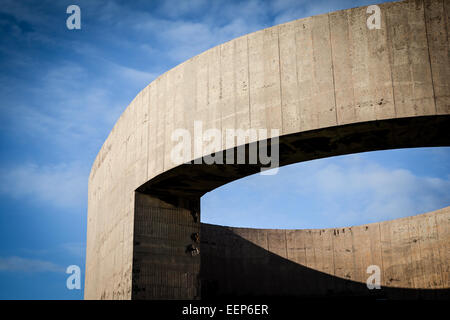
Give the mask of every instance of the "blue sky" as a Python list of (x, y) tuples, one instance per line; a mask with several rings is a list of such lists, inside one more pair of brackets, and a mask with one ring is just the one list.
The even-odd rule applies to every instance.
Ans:
[[(106, 1), (3, 0), (0, 7), (0, 299), (82, 299), (84, 290), (66, 290), (66, 266), (74, 264), (80, 266), (84, 276), (87, 203), (87, 183), (90, 166), (116, 120), (137, 93), (159, 75), (187, 59), (211, 47), (244, 34), (287, 21), (340, 9), (373, 4), (373, 1), (287, 0), (265, 1), (261, 0), (239, 1), (222, 0)], [(433, 148), (374, 152), (296, 164), (284, 168), (275, 176), (257, 175), (231, 183), (208, 194), (202, 199), (202, 218), (204, 222), (248, 227), (295, 228), (328, 227), (359, 224), (401, 217), (449, 206), (450, 166), (450, 152), (448, 148)], [(75, 3), (81, 7), (81, 30), (67, 30), (66, 25), (66, 7)]]

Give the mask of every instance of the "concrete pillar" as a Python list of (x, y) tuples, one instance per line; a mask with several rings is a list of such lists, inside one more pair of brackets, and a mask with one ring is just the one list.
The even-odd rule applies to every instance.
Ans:
[(199, 200), (189, 200), (175, 199), (175, 205), (146, 194), (135, 192), (135, 208), (133, 254), (132, 289), (132, 299), (200, 299), (200, 284), (198, 278), (200, 267), (199, 240), (200, 225), (199, 206)]

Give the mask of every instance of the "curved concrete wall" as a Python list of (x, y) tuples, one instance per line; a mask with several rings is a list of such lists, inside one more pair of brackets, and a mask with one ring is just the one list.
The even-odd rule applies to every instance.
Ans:
[[(236, 228), (203, 224), (201, 228), (202, 239), (201, 250), (201, 267), (202, 291), (208, 298), (232, 296), (302, 296), (306, 297), (351, 295), (356, 296), (374, 296), (388, 298), (450, 298), (449, 264), (450, 218), (450, 207), (437, 211), (395, 220), (352, 227), (325, 229), (299, 230), (284, 230)], [(365, 284), (372, 272), (367, 274), (367, 268), (373, 265), (380, 267), (380, 290), (369, 290)]]
[[(366, 7), (351, 9), (299, 20), (259, 31), (222, 44), (194, 57), (162, 75), (141, 91), (122, 114), (95, 159), (89, 179), (87, 248), (85, 297), (129, 299), (133, 297), (133, 268), (136, 228), (141, 231), (135, 191), (148, 183), (171, 175), (172, 183), (165, 182), (165, 190), (172, 190), (179, 179), (178, 167), (171, 161), (170, 154), (176, 143), (170, 138), (176, 128), (185, 128), (193, 132), (193, 121), (202, 121), (204, 129), (217, 128), (223, 131), (228, 128), (243, 129), (256, 128), (279, 129), (282, 137), (300, 134), (316, 136), (316, 130), (346, 130), (350, 132), (367, 125), (372, 129), (405, 119), (418, 119), (422, 129), (439, 128), (437, 132), (414, 132), (420, 138), (405, 145), (410, 146), (449, 145), (448, 130), (450, 107), (450, 70), (448, 44), (448, 4), (442, 0), (391, 2), (379, 6), (381, 10), (381, 29), (369, 30), (366, 26)], [(372, 145), (364, 139), (362, 149), (351, 147), (331, 153), (325, 151), (321, 156), (382, 148), (382, 144)], [(199, 211), (200, 192), (194, 199), (177, 199), (178, 206)], [(398, 127), (396, 131), (388, 131), (394, 140), (414, 129), (408, 121), (409, 126)], [(393, 143), (385, 147), (400, 147), (403, 143)], [(202, 192), (208, 191), (220, 184), (205, 187)], [(320, 156), (312, 153), (309, 159)]]

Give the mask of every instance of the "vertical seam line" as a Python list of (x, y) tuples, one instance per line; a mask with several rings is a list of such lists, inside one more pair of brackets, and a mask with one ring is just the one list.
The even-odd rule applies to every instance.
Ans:
[(330, 19), (330, 15), (329, 13), (327, 14), (328, 22), (329, 39), (330, 45), (330, 55), (331, 69), (333, 85), (334, 104), (335, 114), (336, 125), (338, 125), (338, 119), (337, 110), (336, 97), (335, 78), (334, 70), (333, 53), (333, 48), (331, 38), (331, 28)]
[(282, 86), (281, 67), (281, 55), (280, 50), (281, 52), (280, 45), (280, 28), (278, 25), (277, 29), (277, 33), (278, 53), (278, 57), (279, 73), (279, 77), (280, 97), (280, 103), (281, 129), (281, 134), (285, 133), (284, 132), (283, 115), (283, 105), (282, 90)]
[(428, 38), (428, 34), (427, 21), (425, 11), (425, 2), (426, 1), (422, 0), (423, 7), (424, 27), (425, 27), (426, 39), (427, 46), (428, 58), (430, 69), (431, 82), (432, 86), (433, 97), (435, 108), (435, 115), (437, 114), (437, 110), (436, 97), (434, 87), (433, 73), (433, 69), (431, 61), (430, 47)]

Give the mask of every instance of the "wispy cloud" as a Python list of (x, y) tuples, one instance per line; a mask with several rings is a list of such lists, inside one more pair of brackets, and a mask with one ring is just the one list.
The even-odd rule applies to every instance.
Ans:
[(84, 258), (85, 257), (86, 243), (82, 242), (67, 242), (69, 243), (64, 243), (60, 246), (60, 250), (74, 257), (80, 258)]
[(87, 179), (89, 171), (89, 167), (78, 163), (72, 163), (40, 166), (30, 163), (9, 168), (2, 168), (0, 171), (1, 182), (0, 183), (0, 192), (10, 196), (18, 200), (27, 197), (37, 200), (53, 207), (62, 208), (81, 208), (87, 201)]
[[(333, 163), (325, 159), (292, 165), (280, 169), (278, 175), (266, 176), (255, 175), (243, 180), (234, 182), (204, 196), (203, 201), (203, 216), (206, 222), (228, 225), (274, 228), (314, 228), (348, 226), (393, 219), (431, 211), (450, 205), (450, 177), (420, 176), (406, 169), (386, 167), (357, 155), (347, 156), (333, 159)], [(220, 189), (220, 197), (214, 196)]]
[(29, 273), (44, 272), (65, 272), (64, 268), (53, 263), (49, 261), (39, 260), (35, 259), (31, 259), (15, 256), (9, 257), (0, 257), (0, 272), (25, 272)]
[[(74, 63), (61, 62), (43, 73), (41, 79), (37, 85), (33, 87), (22, 86), (20, 82), (16, 82), (14, 87), (7, 86), (0, 90), (4, 96), (11, 97), (0, 105), (2, 113), (1, 126), (3, 131), (13, 136), (35, 139), (38, 137), (37, 146), (41, 145), (53, 153), (48, 156), (70, 155), (73, 159), (82, 161), (87, 152), (93, 153), (97, 152), (108, 132), (134, 95), (157, 75), (118, 65), (110, 67), (110, 71), (102, 77), (93, 76), (94, 72), (87, 70), (85, 66)], [(137, 88), (129, 96), (129, 102), (125, 96), (118, 97), (120, 88), (125, 82), (129, 88)], [(115, 83), (113, 79), (119, 79)]]

